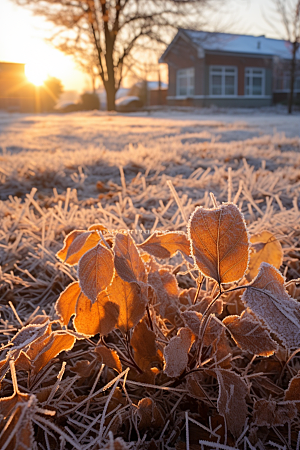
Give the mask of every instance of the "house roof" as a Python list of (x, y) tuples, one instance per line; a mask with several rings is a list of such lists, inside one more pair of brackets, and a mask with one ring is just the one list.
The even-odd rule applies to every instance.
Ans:
[[(184, 29), (180, 29), (177, 35), (161, 57), (161, 61), (163, 61), (169, 49), (179, 36), (187, 37), (198, 50), (199, 54), (204, 51), (219, 51), (231, 53), (236, 53), (277, 56), (284, 59), (291, 59), (291, 44), (287, 41), (275, 39), (267, 38), (263, 36), (241, 35), (237, 34), (210, 32), (200, 31)], [(298, 57), (300, 57), (300, 48), (298, 51)]]

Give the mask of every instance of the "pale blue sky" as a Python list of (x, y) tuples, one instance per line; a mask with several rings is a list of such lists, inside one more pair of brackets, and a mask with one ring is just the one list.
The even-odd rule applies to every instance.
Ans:
[[(43, 41), (46, 24), (41, 18), (31, 16), (28, 10), (15, 5), (9, 0), (0, 0), (0, 61), (22, 62), (33, 65), (37, 63), (43, 72), (61, 79), (66, 90), (83, 90), (90, 87), (89, 77), (78, 70), (71, 58), (65, 56)], [(268, 25), (264, 19), (262, 11), (269, 16), (272, 5), (272, 0), (228, 0), (219, 11), (209, 12), (205, 15), (207, 22), (206, 29), (216, 30), (221, 27), (221, 31), (257, 35), (264, 34), (268, 37), (283, 38), (284, 34), (279, 21), (276, 25), (282, 31), (278, 33)]]

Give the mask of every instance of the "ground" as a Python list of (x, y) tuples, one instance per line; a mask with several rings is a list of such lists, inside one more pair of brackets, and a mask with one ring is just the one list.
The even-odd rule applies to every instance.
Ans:
[(215, 111), (210, 109), (200, 112), (158, 112), (122, 115), (98, 112), (76, 113), (65, 115), (38, 115), (0, 114), (0, 343), (4, 345), (30, 316), (45, 314), (55, 318), (54, 303), (64, 288), (77, 277), (75, 269), (61, 264), (54, 255), (61, 247), (65, 235), (73, 229), (85, 229), (93, 223), (101, 223), (111, 230), (122, 229), (135, 230), (135, 239), (141, 242), (156, 230), (186, 230), (186, 222), (196, 206), (212, 207), (210, 192), (214, 193), (218, 203), (232, 201), (238, 205), (244, 216), (251, 235), (266, 229), (275, 234), (284, 248), (284, 274), (298, 279), (298, 269), (289, 262), (299, 257), (300, 212), (300, 115), (287, 116), (282, 110)]

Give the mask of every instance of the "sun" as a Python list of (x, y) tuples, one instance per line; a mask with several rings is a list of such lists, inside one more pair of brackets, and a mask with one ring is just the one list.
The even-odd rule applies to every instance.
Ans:
[(39, 63), (34, 63), (30, 62), (25, 65), (25, 73), (28, 80), (30, 82), (37, 86), (41, 86), (44, 83), (48, 76), (48, 74), (45, 69), (38, 64)]

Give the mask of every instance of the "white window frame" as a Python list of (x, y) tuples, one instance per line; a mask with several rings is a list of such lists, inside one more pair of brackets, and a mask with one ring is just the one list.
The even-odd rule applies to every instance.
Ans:
[[(176, 77), (176, 97), (183, 98), (185, 98), (194, 97), (195, 93), (195, 68), (193, 67), (188, 67), (190, 68), (186, 68), (177, 70)], [(185, 94), (180, 94), (180, 90), (179, 79), (182, 78), (187, 78), (187, 93)], [(191, 77), (193, 80), (193, 84), (191, 84)]]
[[(238, 75), (238, 70), (236, 66), (230, 66), (212, 65), (209, 69), (209, 96), (211, 97), (218, 98), (233, 98), (237, 97)], [(234, 81), (234, 94), (226, 95), (225, 92), (225, 82), (226, 70), (228, 69), (233, 70), (235, 71), (228, 74), (226, 75), (234, 75), (235, 80)], [(221, 94), (213, 94), (213, 88), (212, 79), (213, 75), (221, 75)]]
[[(245, 97), (257, 98), (261, 98), (265, 96), (265, 68), (257, 67), (246, 67), (245, 70), (244, 92)], [(259, 75), (262, 80), (262, 93), (260, 94), (253, 94), (253, 77), (258, 77)], [(250, 93), (247, 94), (246, 89), (247, 91), (247, 85), (246, 83), (247, 77), (250, 77), (250, 83), (249, 85), (250, 89)], [(256, 70), (257, 71), (261, 71), (261, 75), (252, 72)]]

